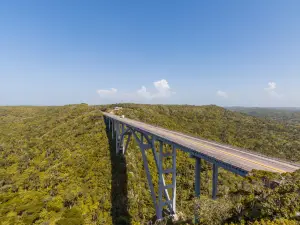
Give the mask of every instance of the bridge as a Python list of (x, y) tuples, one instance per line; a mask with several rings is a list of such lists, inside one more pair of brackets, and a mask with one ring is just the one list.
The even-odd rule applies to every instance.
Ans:
[[(140, 147), (141, 152), (153, 203), (156, 211), (157, 220), (163, 218), (163, 209), (165, 208), (171, 215), (176, 213), (176, 149), (189, 153), (191, 157), (195, 158), (195, 196), (200, 197), (200, 182), (201, 160), (205, 160), (213, 165), (212, 194), (212, 198), (216, 199), (217, 194), (218, 174), (218, 168), (222, 168), (242, 176), (246, 176), (252, 169), (261, 170), (279, 173), (292, 172), (300, 168), (298, 165), (281, 160), (265, 156), (246, 150), (215, 142), (193, 137), (182, 133), (169, 130), (130, 119), (121, 117), (108, 113), (103, 112), (108, 129), (112, 131), (112, 137), (115, 137), (117, 153), (125, 154), (132, 136)], [(146, 151), (151, 151), (153, 155), (158, 173), (159, 178), (158, 189), (158, 194), (155, 193), (152, 179), (147, 160)], [(172, 165), (168, 168), (164, 168), (163, 163), (167, 157), (172, 158)], [(165, 178), (166, 174), (172, 174), (172, 183), (166, 185)], [(170, 146), (168, 149), (166, 146)]]

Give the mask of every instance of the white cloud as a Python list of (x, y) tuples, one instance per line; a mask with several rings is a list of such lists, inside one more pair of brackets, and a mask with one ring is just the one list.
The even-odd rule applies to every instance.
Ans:
[(265, 90), (268, 94), (270, 96), (276, 98), (281, 98), (282, 96), (276, 92), (276, 90), (277, 86), (275, 82), (269, 82), (268, 85), (267, 89), (266, 87)]
[(274, 82), (269, 82), (268, 85), (268, 87), (264, 89), (267, 90), (272, 90), (276, 89), (276, 83)]
[(154, 94), (148, 91), (147, 90), (145, 86), (142, 86), (137, 92), (138, 96), (141, 97), (145, 98), (149, 100), (151, 99), (166, 98), (171, 97), (172, 94), (175, 94), (175, 92), (172, 92), (167, 80), (164, 79), (154, 82), (153, 83), (155, 90)]
[(101, 89), (97, 90), (97, 92), (100, 96), (101, 97), (108, 97), (113, 96), (117, 93), (117, 89), (113, 88), (106, 90), (105, 89)]
[(148, 99), (151, 99), (152, 97), (150, 92), (148, 92), (145, 86), (142, 86), (141, 89), (140, 88), (137, 92), (138, 96)]
[(171, 92), (171, 89), (167, 81), (168, 80), (163, 79), (159, 81), (157, 81), (153, 83), (155, 88), (156, 88), (157, 92), (158, 93), (154, 94), (154, 97), (169, 97), (173, 94), (175, 94)]
[(228, 98), (228, 94), (226, 92), (219, 90), (218, 90), (216, 94), (217, 94), (217, 96), (225, 98)]
[(141, 87), (141, 88), (134, 92), (120, 92), (115, 88), (107, 89), (103, 89), (97, 90), (97, 92), (102, 99), (107, 101), (109, 102), (113, 101), (134, 102), (140, 102), (164, 99), (166, 99), (172, 96), (172, 95), (176, 93), (172, 91), (170, 86), (167, 80), (164, 79), (153, 82), (153, 87), (148, 90), (145, 85)]

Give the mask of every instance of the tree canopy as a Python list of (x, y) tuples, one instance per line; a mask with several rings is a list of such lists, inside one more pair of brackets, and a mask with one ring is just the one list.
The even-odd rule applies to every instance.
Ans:
[[(57, 107), (0, 107), (0, 224), (7, 224), (124, 224), (146, 224), (154, 220), (155, 213), (150, 194), (139, 148), (132, 141), (125, 156), (116, 155), (111, 135), (107, 130), (101, 110), (110, 111), (115, 105), (99, 106), (91, 106), (82, 104)], [(201, 198), (194, 198), (194, 160), (185, 153), (177, 150), (177, 205), (179, 221), (175, 222), (167, 219), (161, 223), (192, 224), (195, 212), (199, 215), (201, 224), (296, 224), (300, 210), (300, 171), (280, 175), (254, 170), (248, 177), (243, 178), (221, 169), (219, 175), (219, 185), (218, 200), (214, 201), (210, 198), (212, 170), (209, 163), (203, 162), (203, 169), (201, 173)], [(120, 113), (127, 117), (205, 138), (242, 147), (270, 155), (298, 162), (300, 161), (299, 138), (300, 130), (273, 121), (253, 117), (214, 106), (176, 106), (123, 104)], [(155, 163), (151, 154), (147, 154), (150, 169), (154, 180), (156, 191), (158, 179), (155, 168)], [(276, 180), (276, 185), (267, 185)]]

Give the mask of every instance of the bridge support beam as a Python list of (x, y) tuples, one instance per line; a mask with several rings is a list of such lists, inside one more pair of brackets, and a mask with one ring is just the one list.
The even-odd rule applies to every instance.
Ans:
[[(127, 150), (129, 143), (131, 139), (132, 133), (132, 131), (127, 127), (125, 131), (125, 125), (121, 123), (117, 122), (114, 123), (114, 128), (112, 128), (112, 135), (115, 129), (115, 136), (116, 146), (115, 144), (116, 150), (116, 154), (120, 153), (125, 154), (126, 149)], [(129, 136), (127, 138), (126, 144), (124, 144), (125, 138), (125, 136)]]
[[(152, 181), (152, 177), (149, 169), (147, 156), (146, 155), (146, 150), (149, 149), (149, 145), (145, 144), (144, 145), (133, 130), (132, 132), (133, 136), (138, 144), (140, 148), (142, 155), (143, 162), (144, 168), (145, 169), (148, 182), (148, 183), (150, 190), (153, 203), (156, 209), (156, 215), (158, 211), (158, 210), (156, 198), (156, 195), (154, 191), (154, 186)], [(151, 146), (150, 147), (151, 149)]]
[(124, 146), (124, 134), (123, 136), (122, 143), (123, 141), (122, 146), (122, 153), (125, 154), (126, 150), (127, 152), (128, 146), (129, 144), (131, 139), (132, 133), (130, 132), (128, 132), (126, 144)]
[[(159, 178), (159, 195), (158, 193), (159, 198), (158, 205), (158, 210), (157, 219), (161, 219), (164, 206), (168, 205), (170, 212), (170, 214), (176, 214), (176, 149), (175, 145), (172, 145), (172, 149), (171, 152), (165, 153), (163, 151), (163, 142), (160, 141), (159, 152), (158, 168)], [(164, 169), (163, 166), (163, 159), (170, 156), (172, 157), (172, 168)], [(164, 174), (169, 174), (167, 173), (172, 174), (172, 183), (166, 185), (165, 182), (164, 178)], [(171, 199), (168, 192), (168, 189), (172, 189), (172, 194)], [(165, 196), (165, 201), (163, 198), (163, 193)]]
[(111, 128), (112, 134), (112, 140), (114, 137), (114, 123), (116, 122), (112, 121), (112, 130)]
[[(140, 139), (134, 130), (130, 130), (132, 135), (138, 144), (142, 153), (143, 163), (147, 178), (151, 194), (152, 200), (156, 210), (156, 216), (158, 220), (163, 219), (163, 210), (166, 205), (171, 215), (176, 213), (176, 149), (173, 144), (171, 152), (165, 153), (163, 151), (163, 142), (159, 140), (159, 154), (157, 154), (156, 149), (155, 143), (156, 139), (154, 136), (151, 137), (145, 134), (141, 133)], [(151, 149), (153, 154), (158, 173), (159, 180), (158, 187), (158, 200), (154, 188), (153, 182), (149, 167), (147, 158), (146, 151)], [(163, 160), (167, 157), (172, 157), (172, 167), (165, 169), (163, 165)], [(164, 177), (165, 174), (172, 174), (171, 184), (166, 184)], [(171, 189), (171, 198), (168, 191), (168, 190)], [(129, 135), (128, 139), (129, 141), (131, 136)], [(128, 146), (128, 140), (126, 146)]]
[[(162, 168), (160, 168), (162, 164), (163, 160), (163, 156), (160, 156), (159, 158), (160, 152), (161, 151), (163, 151), (163, 142), (159, 141), (159, 155), (157, 154), (156, 149), (155, 143), (156, 139), (154, 135), (151, 140), (152, 144), (152, 151), (154, 158), (156, 166), (158, 172), (159, 180), (159, 184), (162, 183), (162, 187), (166, 186), (165, 180), (163, 175), (162, 173)], [(162, 188), (162, 192), (159, 192), (158, 196), (159, 202), (162, 202), (163, 194), (168, 204), (167, 204), (170, 213), (174, 211), (171, 203), (169, 193), (167, 189)], [(162, 213), (161, 213), (157, 213), (157, 218), (159, 218), (160, 214), (162, 215)], [(162, 208), (158, 210), (160, 211), (158, 212), (162, 212)], [(160, 160), (158, 159), (161, 159), (161, 163), (159, 162)], [(161, 173), (162, 175), (160, 175)], [(176, 185), (175, 186), (176, 188)], [(175, 203), (174, 204), (175, 206)]]
[[(200, 197), (201, 180), (200, 174), (201, 172), (201, 158), (195, 157), (194, 156), (195, 160), (195, 196), (196, 198)], [(199, 205), (197, 204), (195, 204), (195, 210), (194, 214), (195, 224), (197, 224), (199, 223), (199, 219), (198, 215)]]
[(201, 180), (200, 181), (201, 177), (200, 179), (201, 165), (201, 159), (199, 158), (195, 158), (195, 197), (200, 197), (200, 182)]
[(117, 121), (115, 125), (116, 133), (116, 138), (115, 136), (116, 142), (116, 154), (120, 153), (119, 152), (120, 146), (120, 141), (119, 137), (120, 139), (119, 135), (120, 127), (118, 122)]
[(214, 163), (213, 166), (213, 176), (212, 180), (213, 184), (212, 197), (215, 200), (217, 197), (217, 193), (218, 177), (218, 168), (217, 164)]
[(174, 144), (172, 147), (172, 167), (173, 171), (172, 176), (172, 202), (173, 212), (171, 213), (176, 214), (176, 157), (177, 153), (176, 151), (176, 147)]

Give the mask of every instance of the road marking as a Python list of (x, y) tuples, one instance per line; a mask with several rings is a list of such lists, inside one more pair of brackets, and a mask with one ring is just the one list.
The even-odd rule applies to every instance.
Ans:
[[(230, 155), (235, 157), (238, 158), (242, 159), (246, 161), (251, 162), (258, 165), (263, 166), (263, 167), (271, 169), (280, 173), (285, 173), (286, 171), (270, 166), (264, 164), (241, 156), (227, 152), (223, 150), (215, 148), (205, 144), (201, 143), (198, 142), (185, 137), (183, 137), (181, 136), (180, 138), (186, 141), (188, 141), (195, 144), (195, 145), (207, 148), (208, 149), (213, 151), (217, 151), (221, 152), (226, 155)], [(174, 137), (174, 135), (176, 139), (176, 135), (172, 134), (170, 134), (169, 135)]]
[(249, 159), (246, 158), (241, 156), (230, 153), (223, 150), (214, 148), (201, 143), (198, 143), (198, 145), (202, 146), (211, 150), (213, 150), (221, 152), (226, 155), (230, 155), (235, 157), (238, 158), (242, 159), (246, 161), (251, 162), (255, 164), (259, 165), (263, 167), (271, 169), (280, 173), (285, 173), (286, 171), (280, 169), (274, 168), (276, 167), (269, 166), (265, 164)]
[(227, 149), (232, 151), (250, 156), (253, 156), (258, 158), (262, 160), (268, 160), (269, 162), (276, 163), (280, 163), (280, 164), (294, 169), (295, 170), (299, 169), (300, 168), (298, 165), (298, 167), (287, 162), (280, 161), (279, 159), (271, 158), (270, 158), (267, 156), (265, 156), (260, 153), (255, 153), (246, 149), (242, 150), (235, 147), (231, 147), (225, 144), (224, 145), (211, 141), (205, 140), (201, 138), (198, 138), (194, 136), (189, 136), (189, 135), (174, 131), (163, 128), (160, 127), (161, 130), (164, 130), (172, 133), (181, 136), (194, 140), (199, 141), (202, 143), (206, 143), (212, 146), (219, 147), (220, 147), (223, 149)]

